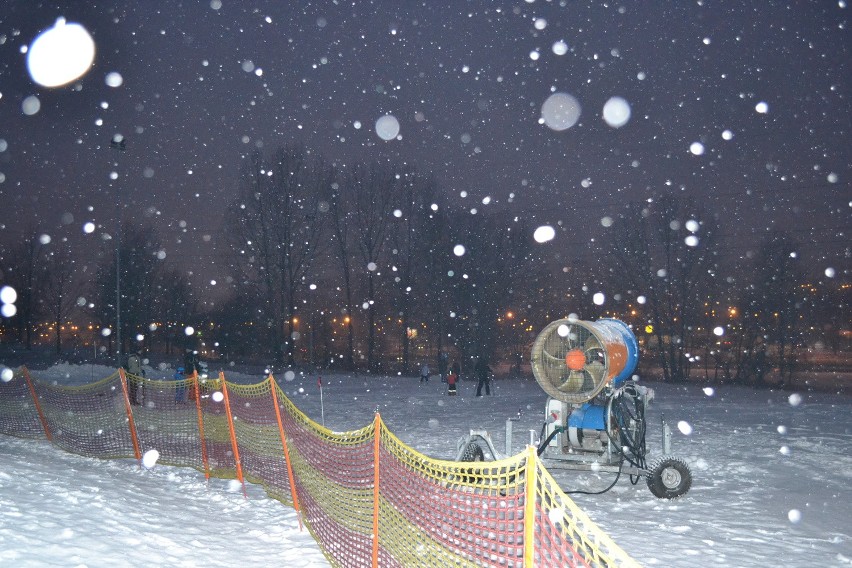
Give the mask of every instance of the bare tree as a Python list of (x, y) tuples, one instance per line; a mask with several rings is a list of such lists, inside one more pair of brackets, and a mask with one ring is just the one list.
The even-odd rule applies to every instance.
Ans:
[(185, 274), (179, 270), (165, 268), (157, 271), (155, 283), (155, 295), (153, 303), (153, 319), (165, 323), (165, 329), (149, 328), (149, 333), (145, 333), (146, 341), (149, 336), (153, 342), (157, 337), (162, 340), (167, 354), (171, 354), (174, 347), (182, 347), (186, 340), (185, 327), (180, 326), (195, 320), (197, 313), (197, 301), (194, 296), (192, 288)]
[(506, 214), (472, 215), (464, 213), (454, 218), (453, 229), (455, 247), (461, 245), (465, 251), (458, 250), (453, 272), (454, 286), (454, 304), (457, 308), (455, 335), (463, 359), (474, 356), (492, 358), (496, 344), (498, 317), (516, 301), (516, 289), (523, 284), (531, 262), (531, 231), (524, 220)]
[(360, 264), (352, 273), (360, 280), (365, 291), (367, 339), (367, 366), (370, 371), (376, 371), (378, 367), (378, 359), (376, 351), (376, 327), (378, 274), (380, 267), (385, 265), (384, 255), (388, 239), (388, 234), (394, 203), (401, 191), (403, 181), (409, 173), (407, 169), (389, 161), (375, 161), (368, 165), (356, 164), (345, 173), (342, 190), (349, 205), (352, 223), (350, 225), (358, 253)]
[(140, 334), (145, 335), (155, 318), (154, 302), (158, 292), (157, 285), (163, 266), (158, 257), (161, 247), (156, 231), (149, 225), (134, 225), (123, 221), (119, 251), (120, 284), (116, 290), (116, 259), (113, 248), (102, 256), (98, 267), (94, 285), (95, 306), (94, 315), (101, 324), (108, 327), (116, 323), (116, 292), (120, 293), (121, 353), (127, 353), (126, 346)]
[(35, 229), (31, 229), (25, 233), (25, 238), (15, 244), (8, 250), (3, 252), (0, 258), (2, 273), (5, 284), (11, 286), (17, 292), (16, 313), (13, 320), (19, 341), (23, 343), (27, 350), (31, 349), (38, 313), (38, 302), (40, 295), (40, 268), (44, 254), (44, 245), (40, 236), (36, 234)]
[(334, 182), (332, 186), (330, 217), (342, 278), (346, 317), (347, 346), (344, 355), (343, 367), (347, 370), (354, 370), (354, 323), (351, 316), (354, 312), (352, 272), (353, 238), (351, 220), (353, 216), (341, 184)]
[[(432, 306), (426, 273), (429, 269), (429, 262), (431, 255), (427, 249), (429, 243), (425, 240), (432, 231), (428, 230), (435, 224), (431, 206), (434, 202), (437, 186), (432, 178), (411, 171), (403, 177), (400, 192), (397, 196), (398, 206), (394, 211), (394, 216), (397, 220), (393, 223), (390, 232), (393, 249), (391, 258), (394, 296), (393, 306), (400, 325), (400, 337), (403, 374), (409, 372), (410, 343), (409, 327), (422, 298)], [(440, 353), (442, 337), (439, 332), (436, 337)]]
[(58, 356), (62, 354), (62, 328), (64, 323), (73, 311), (76, 304), (74, 274), (76, 264), (72, 256), (70, 247), (67, 240), (62, 239), (45, 255), (41, 279), (43, 286), (43, 291), (41, 302), (44, 312), (49, 318), (55, 328), (55, 351)]
[(684, 201), (670, 193), (644, 203), (630, 204), (612, 229), (607, 248), (619, 267), (619, 277), (627, 287), (639, 292), (647, 298), (648, 322), (652, 327), (655, 343), (653, 351), (666, 381), (683, 382), (689, 375), (692, 357), (693, 344), (711, 281), (717, 276), (718, 270), (715, 240), (718, 232), (713, 218), (702, 211), (696, 204)]
[(239, 195), (230, 208), (227, 220), (231, 247), (235, 254), (241, 285), (256, 288), (265, 304), (264, 311), (273, 342), (272, 347), (276, 360), (294, 364), (294, 337), (298, 295), (318, 253), (324, 224), (319, 217), (329, 210), (328, 196), (335, 176), (332, 168), (300, 146), (291, 146), (277, 151), (268, 163), (260, 153), (253, 154), (244, 163)]
[(778, 371), (783, 385), (790, 386), (794, 375), (801, 328), (800, 317), (806, 302), (805, 294), (802, 288), (804, 277), (797, 251), (798, 245), (787, 232), (774, 232), (767, 240), (756, 255), (752, 269), (753, 280), (743, 300), (743, 311), (746, 318), (753, 323), (757, 333), (752, 359), (755, 367), (755, 380), (758, 385), (763, 384), (770, 357)]

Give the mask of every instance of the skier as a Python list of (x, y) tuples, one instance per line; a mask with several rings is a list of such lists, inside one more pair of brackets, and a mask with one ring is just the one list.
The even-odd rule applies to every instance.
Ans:
[(192, 374), (198, 372), (200, 375), (201, 368), (197, 352), (192, 349), (186, 349), (184, 359), (184, 371), (187, 376), (191, 376)]
[(456, 384), (457, 380), (457, 376), (454, 372), (450, 372), (447, 376), (448, 390), (448, 395), (453, 396), (457, 395), (457, 389)]
[(174, 381), (181, 381), (176, 384), (175, 393), (175, 403), (183, 403), (186, 389), (185, 380), (185, 369), (182, 367), (178, 367), (173, 377)]
[(459, 381), (461, 380), (461, 369), (458, 360), (454, 360), (454, 361), (451, 366), (451, 369), (452, 373), (456, 375), (456, 380)]
[(430, 374), (430, 370), (428, 365), (425, 361), (421, 366), (420, 375), (420, 383), (428, 382)]
[(490, 396), (490, 376), (492, 372), (484, 356), (480, 356), (475, 366), (474, 372), (477, 377), (478, 381), (476, 395), (477, 397), (482, 396), (481, 392), (484, 385), (486, 394)]
[(128, 387), (129, 393), (130, 404), (135, 405), (140, 405), (141, 401), (144, 397), (144, 381), (135, 379), (145, 377), (145, 373), (142, 365), (141, 352), (137, 351), (128, 355), (125, 369), (129, 375), (134, 377), (129, 383)]
[(438, 360), (438, 369), (442, 384), (447, 382), (448, 358), (448, 354), (445, 352), (440, 352)]

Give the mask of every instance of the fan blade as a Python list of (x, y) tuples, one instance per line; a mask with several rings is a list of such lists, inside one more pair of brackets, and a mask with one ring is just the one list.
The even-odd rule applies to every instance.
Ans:
[(591, 349), (602, 349), (602, 345), (598, 339), (595, 335), (590, 334), (589, 338), (585, 342), (584, 346), (584, 350), (587, 351)]
[(570, 371), (564, 381), (556, 387), (563, 392), (573, 393), (578, 392), (582, 389), (584, 380), (584, 373), (581, 371)]
[(604, 378), (606, 369), (604, 365), (598, 361), (592, 361), (584, 366), (584, 371), (589, 374), (589, 375), (593, 381), (595, 386), (600, 385)]
[(548, 365), (555, 365), (560, 364), (564, 365), (564, 358), (551, 355), (551, 354), (544, 350), (541, 351), (542, 357), (542, 362)]

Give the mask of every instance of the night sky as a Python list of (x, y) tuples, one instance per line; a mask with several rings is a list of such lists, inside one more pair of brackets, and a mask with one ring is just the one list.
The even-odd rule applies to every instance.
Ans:
[[(117, 198), (129, 217), (150, 218), (160, 230), (168, 261), (190, 270), (203, 298), (220, 292), (208, 282), (224, 266), (222, 214), (235, 192), (242, 157), (255, 149), (299, 143), (341, 165), (389, 156), (434, 174), (451, 204), (484, 210), (511, 208), (537, 224), (562, 224), (553, 245), (568, 259), (590, 254), (590, 240), (604, 233), (599, 220), (666, 188), (693, 198), (720, 220), (725, 253), (735, 259), (757, 249), (768, 230), (786, 229), (803, 242), (801, 255), (815, 275), (830, 267), (849, 279), (850, 177), (849, 33), (846, 1), (692, 1), (674, 2), (390, 0), (309, 2), (230, 0), (111, 2), (46, 2), (11, 0), (0, 10), (0, 241), (12, 242), (31, 229), (53, 236), (89, 240), (91, 252), (115, 226)], [(94, 65), (81, 79), (51, 90), (31, 81), (22, 49), (60, 17), (84, 25), (97, 44)], [(554, 92), (571, 94), (583, 108), (576, 125), (558, 132), (541, 122), (543, 102)], [(623, 127), (613, 128), (601, 117), (605, 102), (616, 95), (629, 102), (631, 117)], [(375, 122), (387, 113), (399, 120), (399, 138), (387, 141), (378, 136)], [(21, 102), (34, 94), (41, 104), (38, 113), (25, 115)], [(115, 133), (126, 137), (126, 152), (109, 148)], [(111, 88), (104, 79), (111, 71), (121, 74), (122, 85)], [(93, 234), (82, 235), (87, 220), (100, 226)], [(89, 251), (82, 261), (95, 262)]]

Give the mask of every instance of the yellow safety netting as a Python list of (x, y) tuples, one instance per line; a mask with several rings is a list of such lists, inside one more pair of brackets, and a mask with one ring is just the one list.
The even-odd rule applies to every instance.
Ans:
[(458, 462), (432, 459), (405, 445), (385, 427), (378, 413), (373, 423), (355, 432), (334, 433), (306, 417), (283, 393), (272, 376), (255, 385), (227, 383), (223, 374), (214, 379), (189, 378), (178, 381), (157, 381), (118, 372), (98, 382), (78, 387), (57, 386), (34, 379), (21, 367), (10, 382), (0, 383), (0, 433), (27, 438), (46, 438), (67, 451), (95, 458), (139, 458), (151, 448), (160, 452), (158, 463), (195, 468), (208, 476), (246, 480), (263, 485), (270, 496), (295, 508), (333, 566), (565, 567), (569, 566), (638, 567), (558, 486), (531, 448), (513, 457), (491, 462)]

